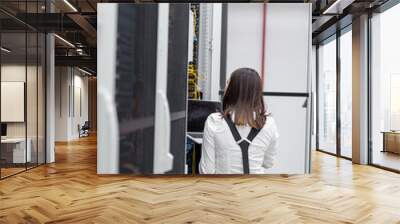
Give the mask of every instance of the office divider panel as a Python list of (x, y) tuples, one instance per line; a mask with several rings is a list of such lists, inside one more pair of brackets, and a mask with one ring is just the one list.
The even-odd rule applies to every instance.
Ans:
[(186, 125), (187, 79), (188, 51), (188, 40), (189, 24), (189, 20), (183, 18), (189, 18), (189, 4), (170, 4), (169, 11), (170, 19), (169, 21), (168, 64), (167, 97), (169, 102), (169, 107), (171, 115), (171, 132), (170, 151), (174, 157), (173, 168), (170, 173), (181, 174), (185, 172)]

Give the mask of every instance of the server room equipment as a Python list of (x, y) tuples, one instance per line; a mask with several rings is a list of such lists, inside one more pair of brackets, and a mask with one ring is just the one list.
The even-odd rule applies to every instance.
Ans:
[(189, 14), (189, 4), (99, 4), (98, 11), (98, 145), (98, 174), (184, 174), (185, 168), (187, 75), (188, 57), (188, 38)]

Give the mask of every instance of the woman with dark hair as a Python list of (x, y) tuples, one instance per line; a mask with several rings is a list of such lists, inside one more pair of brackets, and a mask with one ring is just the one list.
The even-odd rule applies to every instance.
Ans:
[(212, 113), (207, 119), (205, 126), (203, 139), (202, 152), (200, 163), (200, 173), (205, 174), (261, 174), (265, 173), (266, 169), (273, 166), (273, 160), (276, 154), (277, 144), (277, 140), (279, 136), (274, 119), (267, 113), (265, 109), (262, 90), (263, 90), (262, 81), (255, 70), (248, 68), (241, 68), (234, 71), (231, 75), (223, 97), (223, 113)]

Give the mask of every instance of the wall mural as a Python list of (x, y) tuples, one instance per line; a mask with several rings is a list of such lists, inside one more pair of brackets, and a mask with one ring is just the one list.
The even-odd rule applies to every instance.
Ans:
[[(277, 173), (306, 173), (309, 169), (309, 129), (311, 105), (308, 101), (309, 91), (308, 81), (310, 76), (308, 66), (311, 42), (310, 4), (178, 4), (99, 4), (98, 11), (98, 167), (98, 174), (192, 174), (254, 174)], [(290, 20), (281, 27), (271, 26), (284, 17)], [(304, 17), (304, 21), (286, 16), (293, 13)], [(213, 26), (221, 26), (220, 33), (210, 32)], [(246, 16), (246, 20), (237, 17), (239, 11)], [(284, 84), (290, 79), (298, 80), (289, 85)], [(286, 46), (293, 38), (294, 46)], [(293, 66), (285, 66), (289, 58)], [(281, 40), (280, 35), (292, 39)], [(207, 90), (220, 94), (216, 97)], [(207, 21), (203, 18), (220, 18)], [(206, 54), (214, 50), (214, 46), (218, 51)], [(226, 87), (218, 84), (227, 83)], [(216, 70), (215, 64), (220, 64)]]

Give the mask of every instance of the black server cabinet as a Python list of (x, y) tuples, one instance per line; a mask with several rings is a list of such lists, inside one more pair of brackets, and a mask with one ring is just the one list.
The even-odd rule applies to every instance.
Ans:
[(156, 4), (119, 4), (118, 9), (118, 22), (116, 84), (116, 94), (115, 98), (119, 125), (119, 152), (119, 172), (133, 174), (152, 174), (153, 170), (155, 98), (156, 86), (157, 32), (157, 14), (158, 8)]
[[(153, 174), (154, 162), (154, 145), (156, 102), (157, 64), (158, 4), (119, 4), (118, 7), (116, 84), (115, 88), (116, 92), (115, 99), (118, 119), (119, 133), (119, 173), (126, 174)], [(169, 4), (168, 44), (167, 97), (170, 110), (171, 123), (170, 140), (170, 152), (173, 156), (173, 167), (167, 174), (184, 174), (185, 170), (186, 128), (186, 103), (187, 81), (188, 47), (189, 4)]]
[(187, 77), (188, 55), (188, 43), (189, 21), (189, 4), (170, 4), (169, 13), (169, 27), (168, 60), (167, 96), (171, 114), (171, 131), (170, 150), (174, 157), (173, 168), (169, 173), (176, 174), (183, 174), (185, 170), (186, 128), (186, 121), (187, 89)]

